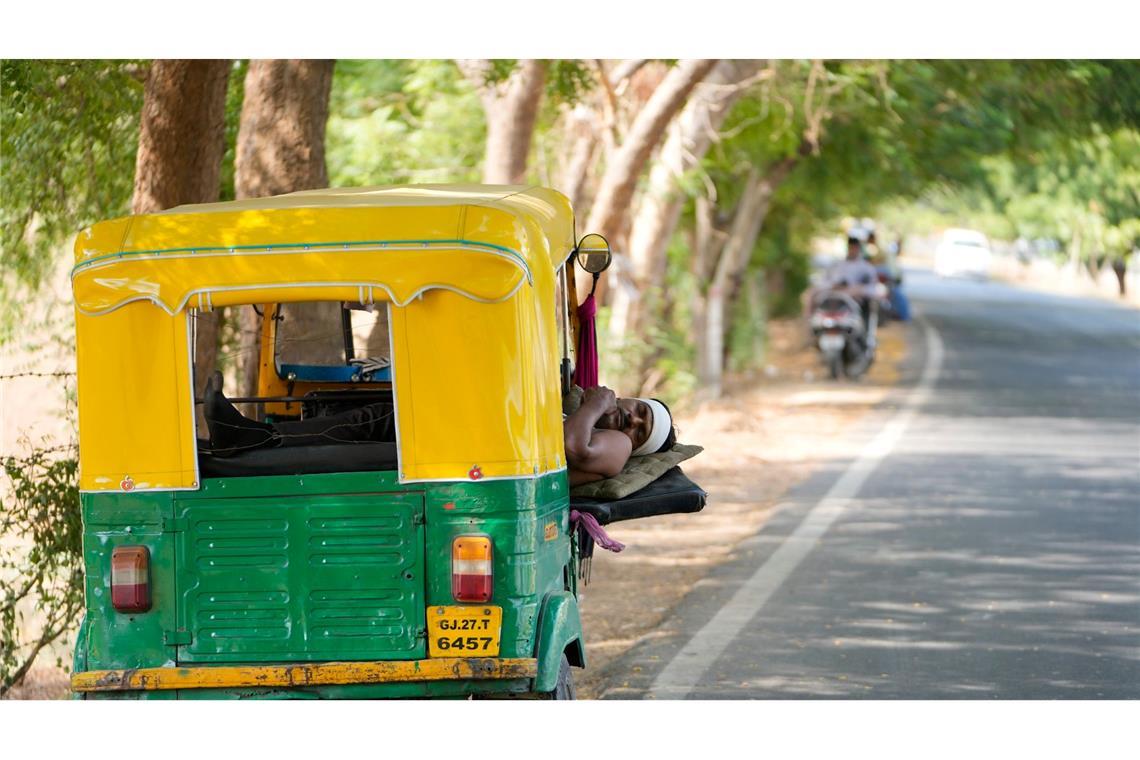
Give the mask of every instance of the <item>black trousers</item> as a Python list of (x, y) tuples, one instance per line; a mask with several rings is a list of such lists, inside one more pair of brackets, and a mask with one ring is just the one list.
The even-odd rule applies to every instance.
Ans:
[(316, 417), (304, 420), (273, 423), (272, 427), (280, 440), (279, 446), (301, 446), (334, 443), (377, 442), (396, 442), (395, 411), (393, 402), (384, 401), (371, 404), (334, 415)]

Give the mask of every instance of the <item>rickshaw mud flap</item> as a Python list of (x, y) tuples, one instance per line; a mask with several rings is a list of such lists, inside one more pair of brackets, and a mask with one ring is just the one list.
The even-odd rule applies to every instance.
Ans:
[(538, 674), (537, 660), (520, 658), (438, 658), (418, 661), (334, 662), (311, 664), (248, 666), (169, 667), (90, 671), (72, 674), (71, 689), (77, 692), (93, 692), (250, 687), (291, 687), (458, 680), (532, 679)]

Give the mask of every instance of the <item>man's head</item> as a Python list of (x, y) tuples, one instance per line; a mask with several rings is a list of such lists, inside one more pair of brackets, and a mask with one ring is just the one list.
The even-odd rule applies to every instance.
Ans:
[(859, 238), (854, 236), (849, 236), (847, 240), (847, 252), (846, 257), (848, 261), (858, 259), (862, 253), (862, 244)]
[(676, 443), (676, 436), (670, 411), (664, 403), (654, 399), (630, 398), (617, 398), (617, 409), (603, 415), (595, 424), (600, 428), (618, 430), (630, 437), (633, 447), (633, 455), (636, 456), (668, 450)]

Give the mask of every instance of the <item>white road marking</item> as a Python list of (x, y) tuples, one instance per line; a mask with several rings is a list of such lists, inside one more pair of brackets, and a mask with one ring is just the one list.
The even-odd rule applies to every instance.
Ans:
[(942, 340), (937, 331), (924, 321), (927, 355), (920, 380), (904, 401), (901, 407), (825, 495), (807, 514), (794, 531), (702, 629), (698, 631), (667, 665), (651, 685), (649, 696), (660, 699), (681, 699), (689, 694), (716, 660), (763, 607), (773, 594), (812, 550), (831, 525), (851, 504), (867, 479), (890, 453), (922, 405), (929, 399), (942, 366), (944, 351)]

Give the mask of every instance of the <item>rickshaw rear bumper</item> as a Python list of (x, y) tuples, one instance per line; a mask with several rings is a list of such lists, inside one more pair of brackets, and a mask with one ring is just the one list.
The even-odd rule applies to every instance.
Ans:
[(306, 664), (137, 668), (121, 670), (97, 670), (75, 673), (71, 677), (71, 689), (79, 693), (244, 688), (278, 688), (448, 681), (480, 681), (534, 679), (538, 673), (538, 660), (522, 658), (433, 658), (424, 660), (408, 661), (334, 662)]

